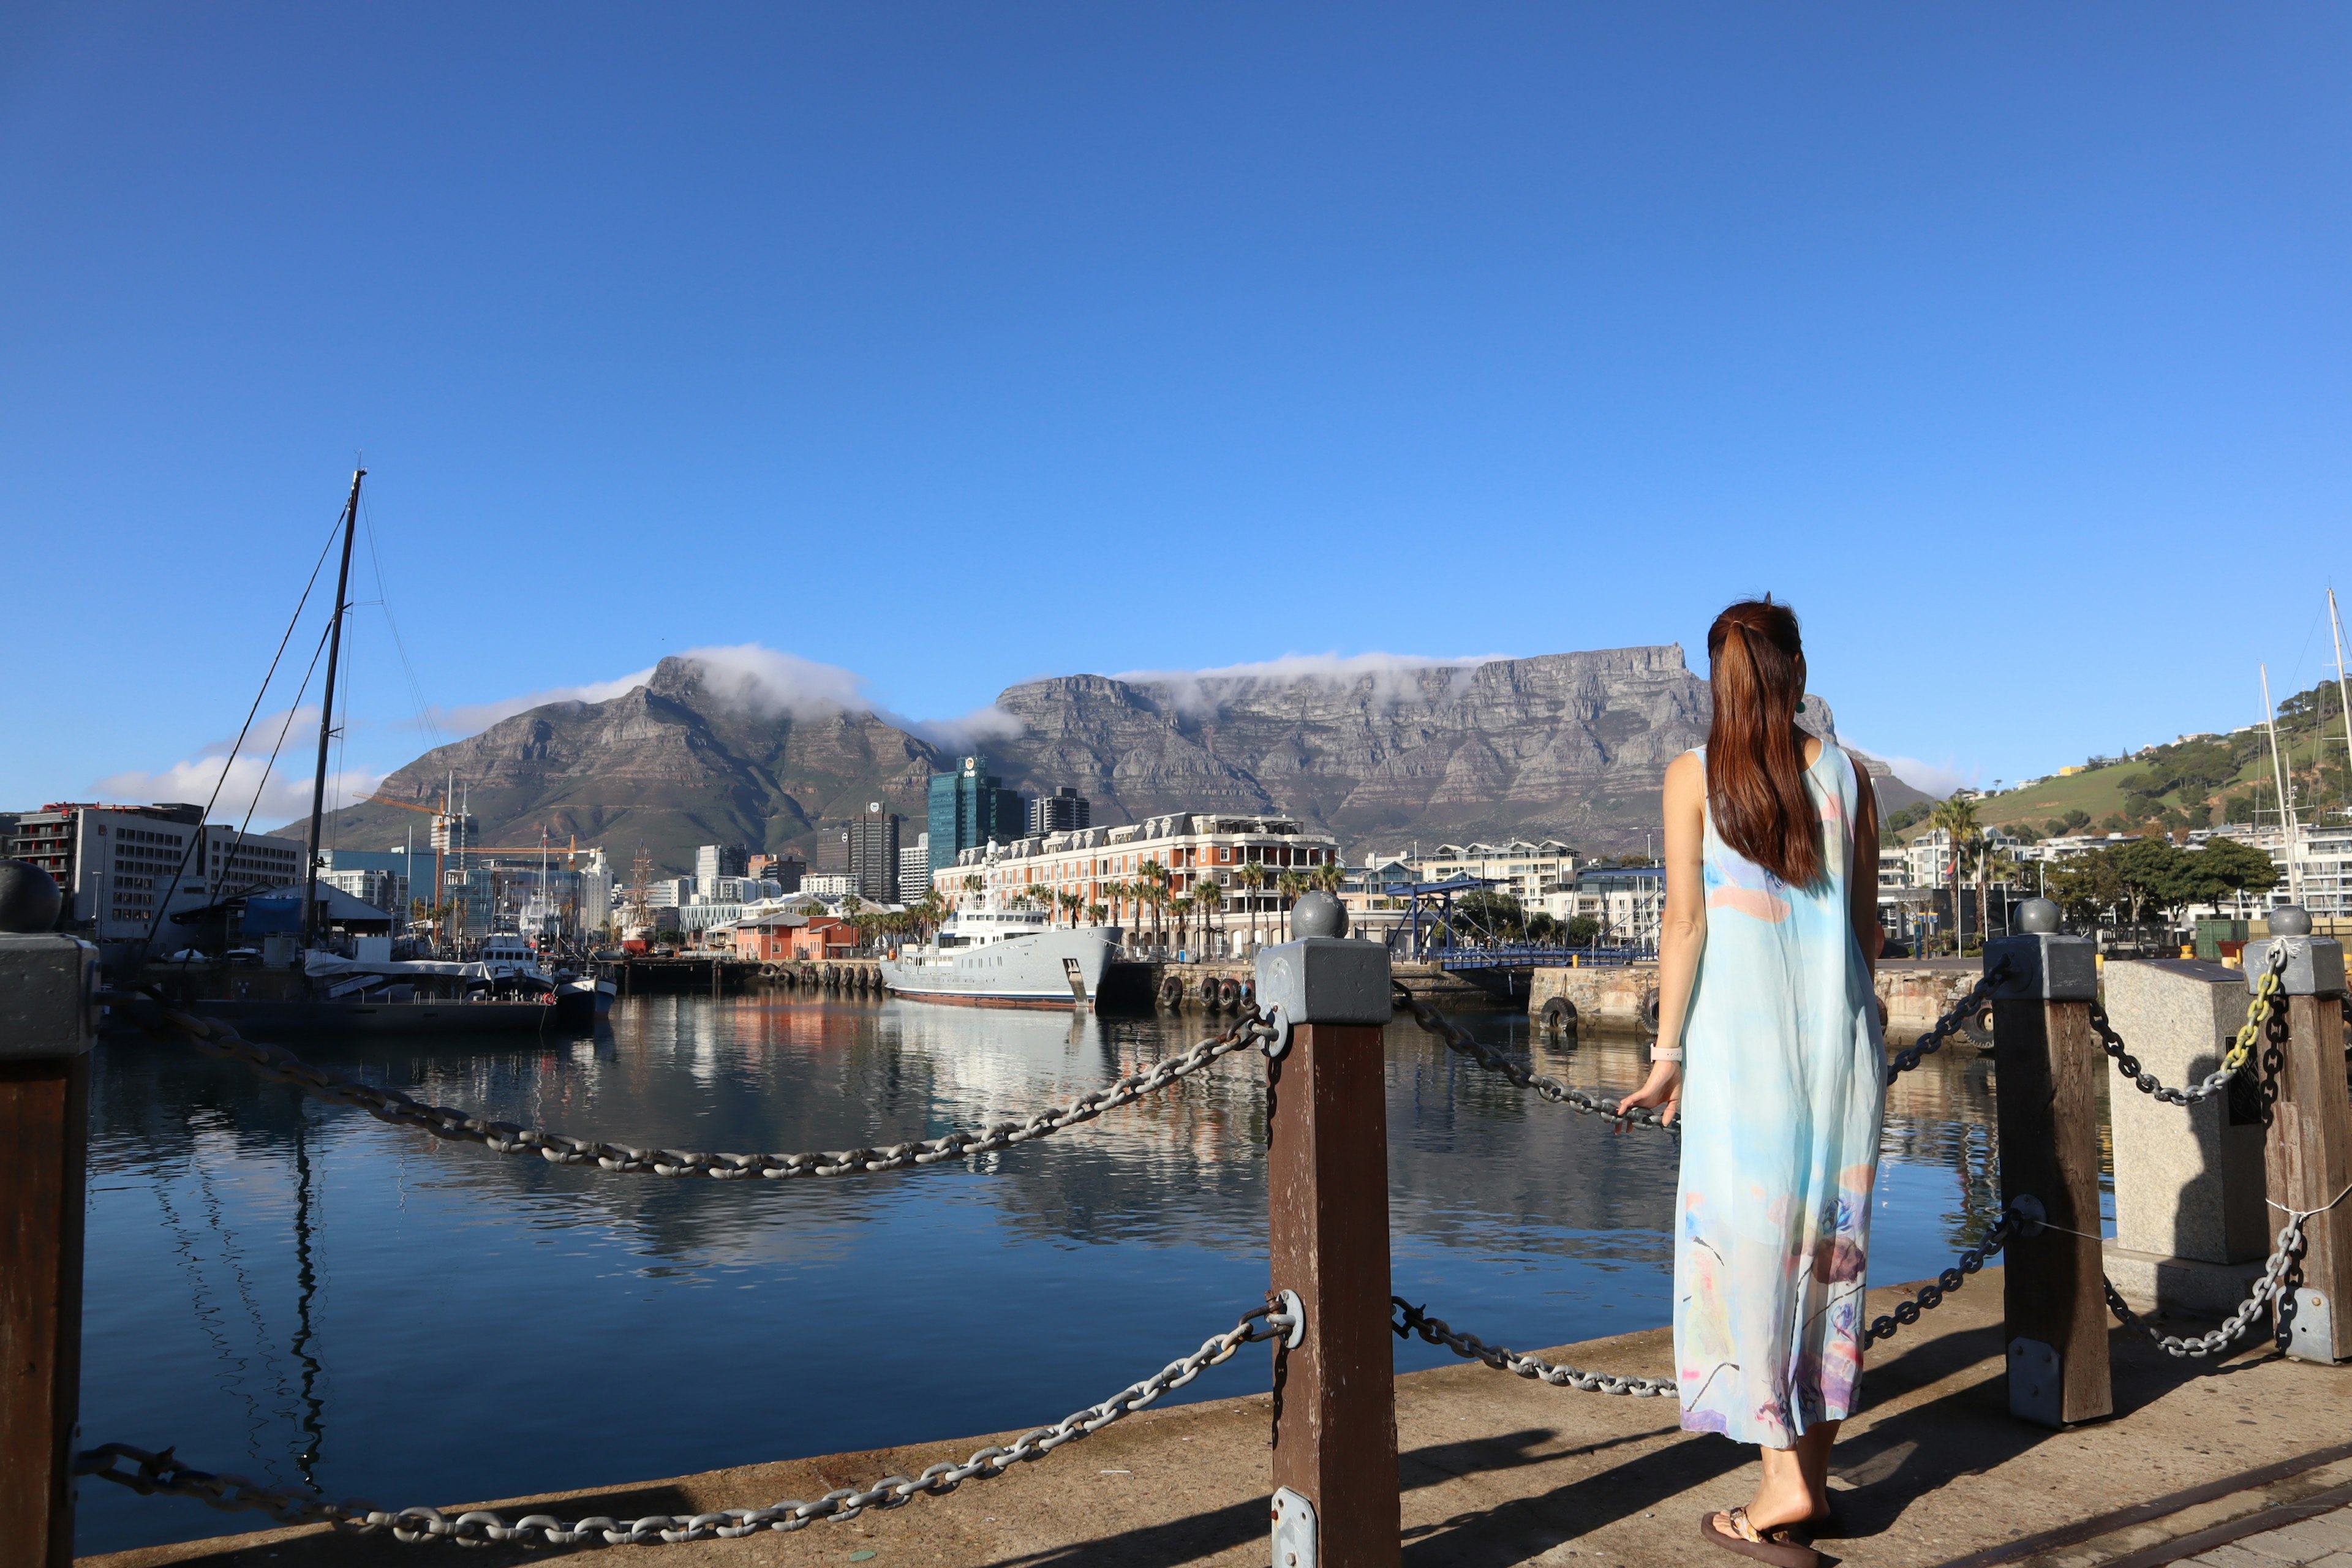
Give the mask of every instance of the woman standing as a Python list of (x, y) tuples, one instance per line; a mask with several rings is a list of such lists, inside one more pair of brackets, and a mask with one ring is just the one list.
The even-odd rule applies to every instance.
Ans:
[(1762, 1446), (1762, 1485), (1746, 1506), (1702, 1516), (1701, 1532), (1713, 1543), (1750, 1557), (1800, 1568), (1819, 1561), (1806, 1542), (1829, 1515), (1826, 1483), (1830, 1446), (1856, 1401), (1863, 1355), (1863, 1296), (1884, 1095), (1885, 1053), (1873, 976), (1882, 938), (1876, 910), (1877, 809), (1866, 777), (1839, 747), (1798, 727), (1807, 673), (1795, 616), (1768, 598), (1726, 608), (1707, 634), (1714, 714), (1706, 747), (1676, 759), (1664, 777), (1667, 904), (1660, 946), (1660, 1031), (1648, 1082), (1622, 1103), (1692, 1116), (1702, 1134), (1684, 1139), (1678, 1197), (1674, 1329), (1684, 1426)]

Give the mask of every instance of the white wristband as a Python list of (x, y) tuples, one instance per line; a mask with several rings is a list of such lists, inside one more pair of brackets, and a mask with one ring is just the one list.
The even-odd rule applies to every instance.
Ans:
[(1684, 1059), (1684, 1049), (1680, 1047), (1653, 1047), (1651, 1054), (1651, 1060), (1681, 1063)]

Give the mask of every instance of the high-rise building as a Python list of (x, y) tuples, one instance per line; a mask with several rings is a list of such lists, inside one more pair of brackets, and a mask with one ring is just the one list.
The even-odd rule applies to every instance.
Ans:
[(900, 817), (877, 801), (868, 803), (866, 811), (848, 825), (846, 872), (860, 898), (883, 904), (898, 901)]
[(955, 863), (960, 851), (986, 845), (992, 839), (1005, 843), (1027, 835), (1026, 815), (1022, 796), (985, 772), (985, 758), (977, 754), (961, 757), (957, 772), (931, 776), (929, 797), (929, 865), (933, 871)]
[(918, 835), (914, 845), (901, 847), (898, 856), (899, 875), (898, 901), (910, 904), (919, 900), (931, 885), (929, 854), (929, 835), (926, 832)]
[(1076, 788), (1062, 786), (1054, 795), (1038, 796), (1027, 801), (1025, 828), (1030, 837), (1084, 828), (1091, 826), (1090, 800), (1076, 794)]
[(746, 871), (746, 853), (740, 847), (727, 845), (704, 845), (697, 849), (695, 878), (698, 889), (708, 890), (722, 877), (741, 877)]
[(778, 882), (786, 894), (799, 890), (802, 879), (807, 870), (806, 860), (798, 855), (772, 855), (761, 854), (749, 857), (748, 874), (762, 880)]

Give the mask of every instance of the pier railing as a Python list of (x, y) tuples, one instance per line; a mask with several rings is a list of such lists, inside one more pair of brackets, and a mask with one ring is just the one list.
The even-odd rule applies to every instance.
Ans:
[[(1389, 1568), (1400, 1559), (1391, 1333), (1415, 1337), (1488, 1366), (1568, 1391), (1647, 1398), (1680, 1394), (1674, 1380), (1572, 1367), (1493, 1344), (1392, 1294), (1389, 1252), (1383, 1029), (1399, 1007), (1446, 1047), (1548, 1104), (1668, 1137), (1682, 1130), (1570, 1086), (1480, 1040), (1392, 980), (1383, 946), (1349, 939), (1337, 900), (1310, 894), (1293, 913), (1297, 940), (1260, 952), (1252, 994), (1226, 1030), (1141, 1072), (1026, 1118), (885, 1148), (750, 1154), (636, 1148), (488, 1119), (331, 1073), (148, 997), (111, 998), (129, 1022), (311, 1095), (444, 1140), (617, 1175), (716, 1180), (891, 1177), (1037, 1141), (1162, 1091), (1234, 1056), (1258, 1051), (1266, 1061), (1269, 1293), (1232, 1327), (1113, 1396), (1001, 1447), (816, 1498), (676, 1517), (555, 1519), (341, 1502), (191, 1468), (173, 1453), (112, 1442), (72, 1455), (87, 1068), (96, 996), (89, 949), (67, 938), (0, 936), (0, 1184), (11, 1226), (0, 1259), (0, 1352), (28, 1374), (0, 1382), (0, 1515), (41, 1525), (0, 1537), (0, 1568), (62, 1568), (70, 1556), (73, 1474), (406, 1542), (652, 1544), (797, 1529), (946, 1493), (1045, 1456), (1150, 1405), (1255, 1342), (1274, 1344), (1271, 1479), (1276, 1542), (1329, 1568)], [(2172, 1355), (2211, 1356), (2240, 1343), (2265, 1310), (2286, 1352), (2319, 1362), (2347, 1359), (2352, 1111), (2347, 1097), (2342, 951), (2286, 910), (2273, 915), (2273, 938), (2248, 948), (2247, 1011), (2217, 1069), (2175, 1090), (2145, 1068), (2102, 1005), (2090, 942), (2057, 932), (2054, 906), (2027, 907), (2023, 934), (1990, 943), (1980, 977), (1928, 1032), (1888, 1064), (1890, 1084), (1992, 1010), (2001, 1207), (1937, 1279), (1864, 1330), (1865, 1343), (1897, 1335), (2001, 1253), (2011, 1410), (2053, 1427), (2110, 1413), (2106, 1313), (2141, 1322), (2102, 1270), (2097, 1116), (2103, 1057), (2151, 1101), (2189, 1113), (2233, 1095), (2259, 1108), (2271, 1206), (2287, 1217), (2253, 1290), (2215, 1331), (2190, 1338), (2147, 1331)]]

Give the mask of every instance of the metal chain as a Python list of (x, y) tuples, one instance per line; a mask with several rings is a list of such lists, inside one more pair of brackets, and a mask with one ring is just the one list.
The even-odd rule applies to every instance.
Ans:
[(2126, 1304), (2111, 1281), (2103, 1280), (2108, 1307), (2122, 1322), (2147, 1334), (2158, 1346), (2175, 1358), (2199, 1358), (2219, 1353), (2242, 1336), (2256, 1315), (2284, 1294), (2285, 1275), (2305, 1247), (2304, 1217), (2296, 1215), (2279, 1234), (2277, 1250), (2265, 1261), (2264, 1269), (2250, 1295), (2220, 1327), (2201, 1336), (2167, 1336), (2147, 1323)]
[(2121, 1076), (2162, 1103), (2184, 1106), (2201, 1101), (2221, 1091), (2246, 1062), (2276, 1013), (2277, 1001), (2283, 994), (2283, 973), (2288, 956), (2285, 942), (2274, 942), (2271, 949), (2268, 965), (2250, 1001), (2245, 1020), (2220, 1067), (2194, 1087), (2180, 1090), (2166, 1087), (2128, 1053), (2124, 1040), (2112, 1027), (2100, 1004), (2094, 999), (2088, 1009), (2089, 1019)]
[(1654, 1379), (1594, 1373), (1486, 1343), (1474, 1335), (1454, 1331), (1443, 1320), (1430, 1317), (1424, 1311), (1392, 1295), (1391, 1301), (1400, 1317), (1390, 1325), (1402, 1340), (1417, 1333), (1425, 1342), (1450, 1349), (1457, 1355), (1554, 1386), (1612, 1394), (1647, 1397), (1678, 1394), (1678, 1384), (1673, 1379)]
[(1947, 1295), (1960, 1289), (1967, 1278), (1979, 1272), (1989, 1258), (1997, 1254), (2020, 1228), (2021, 1217), (2013, 1206), (2004, 1211), (1976, 1246), (1963, 1251), (1955, 1263), (1920, 1289), (1916, 1297), (1899, 1303), (1891, 1313), (1879, 1316), (1869, 1324), (1863, 1336), (1864, 1343), (1892, 1339), (1900, 1327), (1916, 1323), (1923, 1312), (1941, 1305)]
[(962, 1463), (937, 1463), (915, 1477), (889, 1475), (866, 1489), (840, 1488), (814, 1501), (784, 1501), (761, 1509), (729, 1509), (687, 1516), (654, 1515), (625, 1521), (595, 1515), (566, 1524), (552, 1515), (536, 1512), (510, 1522), (494, 1510), (472, 1510), (450, 1518), (436, 1508), (414, 1507), (389, 1512), (360, 1500), (331, 1501), (314, 1493), (266, 1487), (243, 1477), (199, 1471), (178, 1461), (170, 1448), (157, 1454), (122, 1444), (108, 1444), (77, 1456), (76, 1473), (109, 1479), (141, 1493), (189, 1496), (222, 1510), (257, 1510), (286, 1524), (328, 1523), (354, 1535), (389, 1531), (401, 1542), (450, 1540), (473, 1546), (494, 1542), (537, 1545), (667, 1543), (799, 1530), (820, 1519), (845, 1521), (867, 1510), (898, 1508), (920, 1494), (944, 1495), (967, 1480), (995, 1479), (1017, 1463), (1032, 1461), (1148, 1406), (1233, 1355), (1245, 1343), (1297, 1334), (1304, 1322), (1287, 1302), (1270, 1302), (1155, 1374), (1055, 1424), (1028, 1430), (1009, 1445), (982, 1447)]
[(142, 1006), (132, 1010), (132, 1022), (159, 1039), (165, 1026), (187, 1037), (203, 1054), (243, 1062), (266, 1080), (286, 1083), (325, 1103), (355, 1106), (385, 1122), (415, 1128), (445, 1140), (474, 1142), (495, 1152), (623, 1173), (717, 1179), (781, 1178), (883, 1172), (969, 1158), (1039, 1139), (1139, 1100), (1231, 1055), (1275, 1038), (1275, 1031), (1253, 1005), (1222, 1036), (1024, 1121), (999, 1122), (981, 1130), (953, 1131), (937, 1139), (833, 1152), (742, 1154), (635, 1148), (478, 1118), (458, 1109), (426, 1105), (398, 1090), (339, 1077), (307, 1064), (282, 1047), (247, 1040), (230, 1026), (154, 1004), (158, 1025)]
[(1535, 1072), (1477, 1040), (1418, 997), (1402, 982), (1391, 982), (1398, 999), (1412, 1012), (1422, 1029), (1440, 1038), (1449, 1048), (1544, 1099), (1584, 1113), (1604, 1116), (1620, 1122), (1678, 1131), (1672, 1124), (1663, 1122), (1655, 1112), (1643, 1108), (1625, 1112), (1592, 1095), (1572, 1088), (1554, 1077)]
[(1885, 1077), (1890, 1087), (1901, 1073), (1916, 1068), (1924, 1058), (1937, 1051), (1983, 1007), (1992, 987), (2010, 972), (2010, 960), (2004, 956), (1997, 958), (1958, 1001), (1940, 1017), (1934, 1026), (1908, 1047), (1897, 1053)]
[[(1604, 1394), (1646, 1397), (1680, 1394), (1675, 1379), (1652, 1379), (1589, 1373), (1485, 1342), (1475, 1335), (1453, 1330), (1444, 1321), (1428, 1316), (1425, 1310), (1392, 1295), (1391, 1303), (1399, 1314), (1390, 1326), (1402, 1339), (1416, 1334), (1429, 1343), (1444, 1346), (1462, 1357), (1555, 1386)], [(1963, 1252), (1957, 1262), (1889, 1314), (1875, 1319), (1863, 1333), (1863, 1343), (1891, 1339), (1901, 1326), (1916, 1323), (1924, 1311), (1935, 1309), (2000, 1249), (2024, 1221), (2014, 1210), (2003, 1214), (1976, 1246)]]

